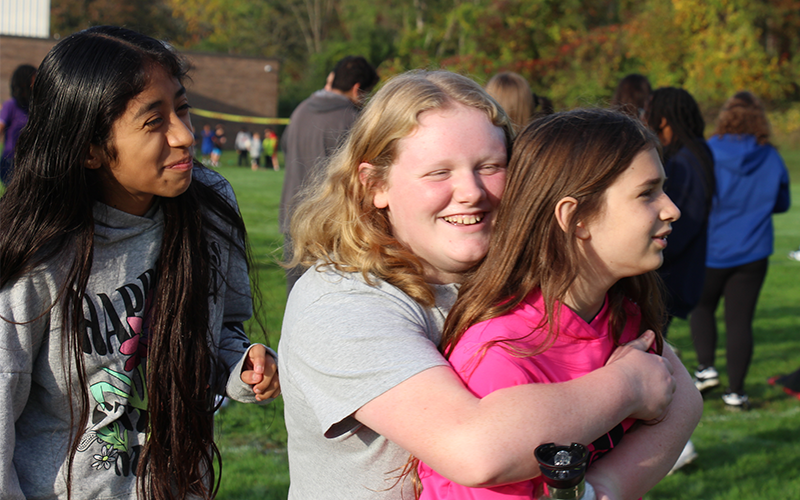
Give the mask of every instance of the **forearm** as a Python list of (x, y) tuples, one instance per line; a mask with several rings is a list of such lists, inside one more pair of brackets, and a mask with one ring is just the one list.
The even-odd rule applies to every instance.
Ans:
[(595, 486), (598, 500), (623, 500), (639, 498), (652, 488), (670, 471), (700, 419), (703, 407), (702, 398), (696, 389), (689, 374), (669, 347), (665, 345), (665, 355), (674, 364), (677, 387), (674, 398), (663, 420), (654, 425), (642, 425), (632, 432), (626, 434), (619, 446), (594, 464), (587, 475), (587, 480)]
[[(449, 367), (432, 368), (413, 377), (363, 407), (356, 414), (358, 420), (390, 439), (422, 460), (448, 479), (467, 486), (487, 486), (519, 481), (537, 476), (539, 472), (533, 453), (535, 447), (548, 442), (569, 443), (573, 442), (590, 443), (633, 413), (638, 403), (624, 377), (611, 365), (572, 381), (558, 384), (526, 384), (496, 391), (480, 400), (470, 394)], [(405, 412), (404, 419), (399, 423), (395, 412)]]

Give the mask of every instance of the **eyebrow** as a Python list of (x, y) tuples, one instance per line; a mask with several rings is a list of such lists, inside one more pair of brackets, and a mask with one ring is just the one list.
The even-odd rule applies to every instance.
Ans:
[(640, 187), (644, 187), (655, 186), (662, 182), (662, 179), (665, 183), (667, 179), (666, 177), (656, 177), (645, 181), (640, 184)]
[[(134, 117), (134, 120), (137, 119), (146, 113), (161, 106), (163, 102), (162, 100), (158, 100), (142, 106), (138, 111)], [(175, 100), (186, 94), (186, 89), (182, 84), (180, 88), (175, 94)]]

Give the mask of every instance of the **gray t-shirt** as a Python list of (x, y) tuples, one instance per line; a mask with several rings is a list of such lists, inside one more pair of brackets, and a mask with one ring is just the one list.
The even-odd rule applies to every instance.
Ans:
[(436, 349), (445, 317), (457, 295), (457, 285), (436, 286), (437, 306), (432, 309), (424, 308), (394, 286), (375, 279), (375, 286), (367, 285), (360, 274), (342, 274), (331, 271), (318, 271), (312, 268), (302, 276), (291, 293), (287, 304), (279, 347), (279, 370), (285, 406), (291, 484), (289, 499), (388, 499), (413, 498), (410, 478), (393, 487), (410, 454), (406, 451), (357, 421), (353, 415), (363, 405), (409, 378), (429, 368), (448, 364)]

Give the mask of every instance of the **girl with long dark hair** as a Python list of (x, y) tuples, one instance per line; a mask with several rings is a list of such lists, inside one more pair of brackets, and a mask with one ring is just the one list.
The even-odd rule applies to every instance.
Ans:
[(185, 88), (185, 64), (166, 44), (123, 28), (96, 27), (72, 35), (59, 42), (43, 60), (33, 89), (28, 126), (19, 138), (15, 176), (0, 203), (0, 400), (0, 490), (5, 498), (212, 498), (218, 486), (220, 454), (214, 443), (213, 420), (216, 393), (242, 401), (266, 400), (279, 392), (274, 360), (262, 344), (251, 345), (242, 327), (252, 312), (244, 227), (230, 186), (218, 175), (193, 162), (193, 137)]
[(669, 245), (664, 251), (664, 265), (658, 270), (665, 283), (667, 291), (666, 301), (668, 318), (664, 330), (666, 337), (670, 319), (675, 316), (686, 319), (699, 300), (702, 289), (707, 241), (708, 219), (715, 187), (714, 160), (711, 151), (704, 138), (705, 121), (695, 100), (686, 90), (673, 87), (663, 87), (654, 91), (646, 108), (645, 119), (650, 129), (657, 133), (663, 149), (663, 161), (667, 179), (664, 190), (682, 212), (681, 218), (674, 223)]

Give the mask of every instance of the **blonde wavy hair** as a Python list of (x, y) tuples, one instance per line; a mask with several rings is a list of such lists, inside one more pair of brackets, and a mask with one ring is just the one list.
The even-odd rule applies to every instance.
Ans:
[[(413, 71), (396, 76), (386, 83), (370, 100), (351, 129), (344, 143), (330, 159), (321, 176), (305, 190), (291, 220), (290, 232), (293, 243), (293, 259), (285, 265), (336, 269), (340, 272), (361, 272), (368, 284), (376, 277), (394, 285), (422, 305), (431, 307), (434, 303), (434, 289), (423, 279), (423, 268), (418, 259), (394, 237), (386, 209), (377, 209), (373, 204), (373, 193), (387, 182), (389, 172), (398, 155), (398, 141), (413, 132), (419, 124), (419, 115), (425, 111), (447, 108), (458, 103), (484, 111), (491, 122), (504, 130), (509, 151), (514, 132), (507, 115), (492, 97), (479, 85), (467, 77), (446, 71)], [(358, 167), (364, 161), (372, 165), (362, 183)]]
[(770, 126), (763, 103), (753, 94), (747, 91), (741, 91), (729, 98), (719, 112), (716, 127), (712, 135), (721, 136), (726, 134), (739, 135), (755, 135), (758, 145), (770, 144)]

